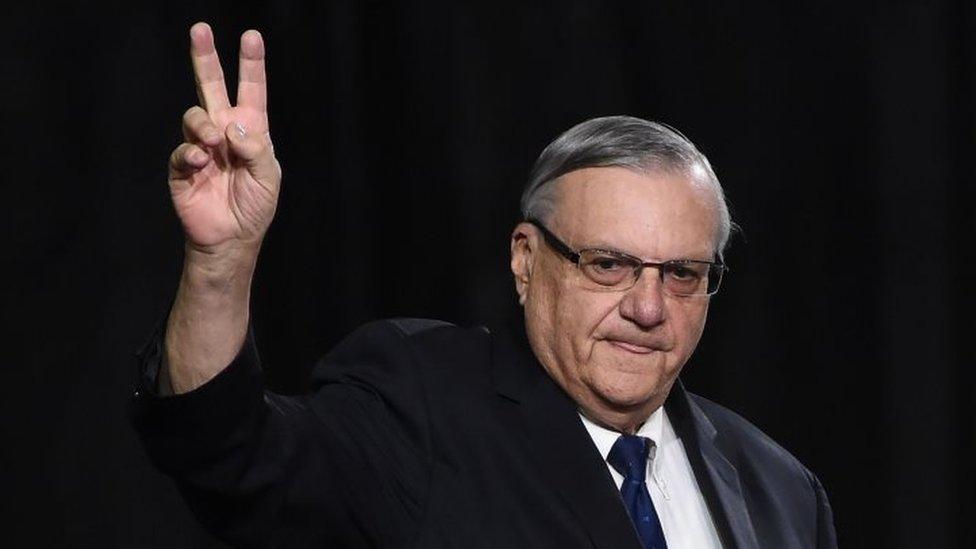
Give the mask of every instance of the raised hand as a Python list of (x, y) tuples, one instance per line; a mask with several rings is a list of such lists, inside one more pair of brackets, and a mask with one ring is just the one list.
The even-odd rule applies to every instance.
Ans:
[(191, 53), (200, 105), (190, 108), (183, 116), (184, 142), (173, 151), (169, 164), (169, 186), (174, 206), (183, 227), (188, 248), (209, 254), (242, 244), (257, 249), (274, 215), (280, 188), (281, 169), (274, 155), (269, 132), (263, 38), (256, 30), (249, 30), (242, 35), (240, 46), (239, 81), (236, 105), (231, 105), (211, 29), (206, 23), (197, 23), (190, 29)]
[(231, 362), (243, 344), (249, 319), (250, 288), (261, 242), (274, 214), (280, 187), (281, 172), (269, 138), (263, 37), (256, 31), (247, 31), (241, 37), (239, 82), (236, 106), (231, 106), (210, 27), (199, 22), (190, 29), (192, 57), (200, 105), (187, 110), (183, 118), (184, 141), (170, 156), (169, 183), (173, 203), (186, 235), (186, 251), (180, 284), (167, 323), (165, 342), (167, 368), (161, 370), (157, 387), (162, 394), (187, 392), (209, 381)]

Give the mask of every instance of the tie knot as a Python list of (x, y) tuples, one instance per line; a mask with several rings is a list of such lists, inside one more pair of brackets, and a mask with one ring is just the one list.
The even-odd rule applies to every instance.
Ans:
[(650, 448), (650, 439), (633, 435), (621, 435), (616, 441), (611, 449), (607, 458), (608, 463), (619, 473), (627, 479), (644, 482), (646, 475), (646, 464)]

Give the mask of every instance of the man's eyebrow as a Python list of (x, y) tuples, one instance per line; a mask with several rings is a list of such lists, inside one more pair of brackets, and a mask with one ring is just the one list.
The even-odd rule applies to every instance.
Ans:
[[(606, 244), (599, 240), (594, 243), (586, 245), (578, 249), (579, 251), (588, 250), (592, 250), (606, 252), (632, 258), (641, 262), (646, 261), (641, 256), (622, 250), (614, 246)], [(712, 259), (699, 259), (707, 254), (694, 253), (690, 253), (684, 256), (668, 258), (659, 258), (660, 261), (681, 261), (685, 260), (698, 261), (712, 261)]]
[(629, 257), (636, 259), (640, 259), (640, 256), (634, 254), (620, 249), (615, 246), (607, 244), (602, 241), (598, 241), (594, 243), (586, 245), (580, 248), (580, 250), (593, 250), (606, 252)]

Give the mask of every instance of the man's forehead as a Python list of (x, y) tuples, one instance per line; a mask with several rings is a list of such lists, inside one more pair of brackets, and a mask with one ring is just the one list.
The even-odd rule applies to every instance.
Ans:
[(692, 254), (709, 259), (714, 249), (718, 223), (716, 193), (684, 174), (665, 171), (641, 171), (618, 167), (583, 168), (566, 174), (553, 183), (559, 185), (552, 224), (576, 246), (608, 247), (639, 254)]

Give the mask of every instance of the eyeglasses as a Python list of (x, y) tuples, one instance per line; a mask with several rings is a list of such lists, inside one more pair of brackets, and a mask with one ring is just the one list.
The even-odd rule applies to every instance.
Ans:
[(618, 251), (590, 248), (575, 251), (553, 234), (538, 220), (530, 218), (526, 220), (541, 231), (548, 245), (555, 251), (576, 265), (590, 284), (590, 288), (601, 290), (624, 291), (634, 287), (644, 267), (653, 267), (658, 269), (664, 291), (673, 296), (682, 297), (713, 295), (718, 291), (724, 272), (729, 269), (722, 263), (687, 259), (670, 260), (663, 262), (649, 262)]

